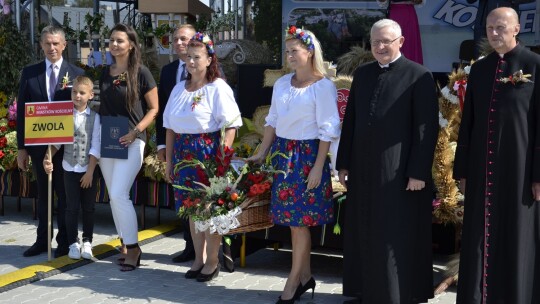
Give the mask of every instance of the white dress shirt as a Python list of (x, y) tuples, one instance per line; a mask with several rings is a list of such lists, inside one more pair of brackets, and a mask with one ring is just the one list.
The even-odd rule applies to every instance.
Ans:
[[(234, 97), (233, 92), (229, 85), (221, 78), (217, 78), (213, 83), (209, 83), (194, 92), (190, 92), (185, 89), (185, 80), (176, 85), (171, 93), (163, 114), (163, 126), (177, 133), (184, 134), (194, 134), (209, 133), (218, 131), (229, 122), (234, 122), (228, 127), (240, 127), (242, 123), (239, 110)], [(194, 99), (200, 99), (200, 101), (193, 107)]]
[(266, 126), (271, 126), (275, 128), (277, 136), (288, 139), (301, 140), (318, 139), (329, 142), (336, 140), (340, 134), (340, 122), (337, 104), (337, 91), (335, 86), (331, 80), (324, 78), (304, 88), (297, 88), (291, 85), (291, 81), (293, 74), (292, 73), (279, 78), (274, 85), (271, 105), (268, 116), (266, 118)]

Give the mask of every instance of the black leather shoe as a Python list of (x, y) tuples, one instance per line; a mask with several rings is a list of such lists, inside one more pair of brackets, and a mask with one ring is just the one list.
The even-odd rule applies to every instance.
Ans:
[(172, 261), (176, 263), (181, 263), (193, 260), (195, 259), (195, 253), (193, 250), (185, 249), (182, 253), (172, 258)]
[(196, 270), (188, 270), (185, 274), (185, 278), (189, 279), (193, 279), (197, 278), (204, 266), (203, 264), (200, 269)]
[(210, 281), (217, 277), (219, 273), (221, 265), (218, 263), (215, 270), (212, 273), (208, 274), (199, 273), (199, 274), (196, 279), (199, 282), (205, 282)]
[(54, 254), (54, 258), (58, 258), (62, 256), (67, 255), (69, 251), (69, 247), (64, 245), (58, 245), (57, 249), (56, 249)]
[(38, 255), (47, 251), (47, 246), (42, 245), (35, 243), (32, 246), (26, 250), (23, 254), (24, 257), (29, 257)]

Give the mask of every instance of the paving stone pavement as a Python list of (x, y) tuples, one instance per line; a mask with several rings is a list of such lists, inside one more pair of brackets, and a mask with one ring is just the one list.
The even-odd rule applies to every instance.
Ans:
[[(240, 268), (236, 260), (236, 272), (230, 273), (222, 269), (218, 278), (208, 283), (201, 283), (184, 278), (184, 273), (189, 269), (190, 263), (171, 263), (171, 257), (185, 247), (180, 232), (169, 236), (163, 237), (141, 246), (143, 253), (140, 269), (130, 272), (120, 272), (119, 267), (115, 265), (116, 255), (100, 260), (0, 293), (0, 303), (150, 303), (222, 303), (226, 304), (247, 303), (274, 303), (280, 294), (285, 282), (291, 262), (291, 251), (285, 250), (262, 249), (248, 256), (246, 260), (246, 267)], [(5, 198), (5, 216), (0, 216), (0, 276), (33, 264), (46, 262), (47, 254), (29, 258), (21, 257), (24, 250), (35, 241), (36, 221), (31, 220), (31, 202), (23, 200), (22, 212), (16, 212), (15, 199)], [(317, 282), (314, 300), (306, 293), (298, 303), (335, 304), (347, 299), (341, 295), (342, 258), (339, 252), (331, 252), (316, 250), (312, 257), (313, 273)], [(104, 243), (116, 238), (114, 226), (108, 205), (96, 204), (96, 221), (93, 245)], [(429, 301), (429, 303), (451, 304), (455, 303), (455, 288)], [(147, 228), (156, 225), (156, 214), (152, 208), (147, 208)], [(161, 209), (162, 222), (177, 220), (173, 211)], [(434, 267), (435, 281), (439, 282), (444, 257), (440, 257)]]

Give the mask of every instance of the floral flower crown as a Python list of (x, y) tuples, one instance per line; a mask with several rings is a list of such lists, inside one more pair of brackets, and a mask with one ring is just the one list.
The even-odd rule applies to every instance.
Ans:
[(209, 54), (211, 55), (215, 53), (214, 47), (214, 43), (213, 42), (208, 35), (206, 35), (203, 33), (197, 32), (192, 38), (192, 40), (196, 40), (202, 42), (206, 47)]
[(296, 26), (292, 25), (293, 26), (289, 26), (286, 30), (286, 38), (290, 38), (299, 39), (306, 46), (308, 50), (313, 50), (314, 48), (313, 39), (311, 36), (301, 29), (297, 28)]

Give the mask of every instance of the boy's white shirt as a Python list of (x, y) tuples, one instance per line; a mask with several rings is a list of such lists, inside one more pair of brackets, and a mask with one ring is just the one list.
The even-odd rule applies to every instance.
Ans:
[[(98, 159), (100, 159), (101, 139), (101, 128), (100, 117), (98, 113), (96, 113), (93, 127), (91, 144), (88, 153), (90, 155), (92, 155)], [(82, 122), (82, 115), (90, 115), (90, 108), (86, 106), (86, 109), (81, 112), (74, 108), (73, 114), (74, 116), (74, 130), (81, 126)], [(87, 171), (87, 166), (81, 166), (77, 163), (75, 166), (71, 166), (67, 161), (63, 160), (62, 162), (62, 166), (65, 171), (75, 172), (79, 173), (83, 173)], [(60, 149), (61, 145), (55, 145), (56, 149)]]

